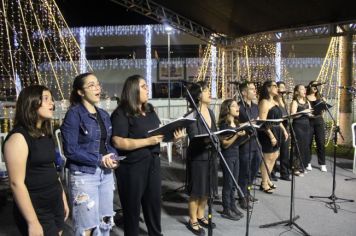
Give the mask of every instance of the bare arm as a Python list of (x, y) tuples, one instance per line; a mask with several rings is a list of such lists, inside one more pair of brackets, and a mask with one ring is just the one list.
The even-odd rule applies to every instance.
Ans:
[(246, 134), (245, 131), (239, 131), (241, 132), (237, 132), (235, 135), (228, 139), (223, 139), (221, 140), (221, 144), (224, 149), (229, 148), (237, 139), (237, 138), (242, 136)]
[(26, 168), (27, 159), (29, 151), (25, 139), (22, 134), (15, 133), (8, 139), (5, 145), (4, 150), (4, 154), (6, 162), (6, 166), (9, 174), (10, 186), (12, 190), (14, 197), (16, 203), (20, 211), (27, 222), (28, 226), (29, 235), (43, 235), (43, 230), (40, 224), (33, 206), (30, 198), (28, 190), (25, 184)]
[[(267, 115), (268, 115), (269, 108), (267, 100), (263, 99), (259, 104), (259, 118), (263, 120), (267, 119)], [(269, 128), (265, 130), (267, 131), (266, 132), (268, 136), (272, 139), (275, 138), (271, 130)]]
[(297, 111), (298, 105), (296, 101), (294, 99), (291, 103), (291, 106), (290, 111), (291, 115), (296, 113)]
[(148, 138), (137, 139), (125, 138), (117, 136), (113, 136), (112, 139), (113, 144), (115, 148), (128, 151), (130, 150), (134, 150), (140, 148), (148, 146), (150, 146), (158, 144), (162, 141), (164, 136), (162, 135), (155, 135), (157, 136), (152, 136)]

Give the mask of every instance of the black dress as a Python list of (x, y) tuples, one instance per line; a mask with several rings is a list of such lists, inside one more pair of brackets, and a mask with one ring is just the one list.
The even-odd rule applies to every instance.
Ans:
[[(212, 147), (201, 145), (195, 145), (191, 141), (195, 135), (201, 134), (205, 134), (206, 132), (202, 122), (200, 121), (194, 111), (190, 116), (195, 118), (198, 120), (187, 128), (187, 133), (189, 137), (190, 141), (187, 151), (187, 191), (190, 196), (201, 197), (205, 197), (209, 196), (209, 190), (212, 191), (217, 190), (217, 160), (216, 153)], [(210, 130), (213, 132), (217, 131), (214, 113), (209, 109), (211, 120), (211, 125)], [(211, 183), (209, 187), (209, 158), (211, 161), (211, 165), (210, 171)]]
[[(259, 131), (258, 134), (259, 138), (262, 148), (263, 153), (272, 153), (279, 150), (281, 144), (282, 138), (282, 134), (280, 124), (273, 124), (269, 125), (270, 129), (277, 141), (277, 144), (274, 146), (272, 146), (271, 140), (269, 136), (267, 135), (266, 131)], [(267, 119), (278, 119), (282, 118), (282, 111), (277, 104), (268, 110)]]
[[(18, 133), (22, 134), (24, 137), (28, 146), (29, 151), (26, 166), (25, 184), (28, 190), (33, 207), (36, 213), (36, 215), (43, 229), (44, 235), (58, 235), (58, 232), (62, 230), (64, 226), (64, 209), (62, 195), (62, 189), (55, 166), (55, 144), (53, 138), (48, 136), (45, 136), (37, 138), (30, 136), (26, 129), (20, 126), (17, 126), (10, 132), (5, 141), (6, 142), (13, 134)], [(14, 214), (15, 222), (19, 229), (22, 235), (28, 235), (28, 225), (20, 210), (15, 202), (13, 210), (14, 210)]]
[[(293, 120), (293, 122), (292, 126), (294, 130), (295, 134), (295, 138), (298, 144), (299, 149), (300, 153), (300, 157), (304, 168), (310, 163), (310, 125), (309, 118), (306, 114), (302, 116)], [(309, 106), (307, 102), (305, 104), (301, 104), (297, 101), (298, 106), (297, 108), (297, 112), (299, 112), (305, 110), (309, 108)], [(296, 156), (296, 162), (300, 169), (301, 168), (300, 163), (298, 157), (297, 149), (296, 148), (294, 149)]]

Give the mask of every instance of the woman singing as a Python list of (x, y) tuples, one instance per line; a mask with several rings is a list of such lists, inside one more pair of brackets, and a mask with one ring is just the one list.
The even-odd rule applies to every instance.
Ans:
[[(319, 166), (320, 164), (320, 170), (323, 172), (327, 172), (325, 161), (325, 125), (324, 120), (322, 116), (323, 110), (317, 107), (323, 105), (323, 101), (318, 90), (317, 83), (316, 81), (311, 81), (307, 87), (307, 98), (310, 103), (311, 107), (313, 110), (313, 116), (310, 117), (310, 133), (311, 137), (310, 146), (315, 138), (318, 161)], [(311, 163), (308, 163), (307, 170), (311, 171), (312, 169)], [(311, 146), (310, 149), (311, 152)]]
[[(211, 195), (216, 184), (213, 180), (214, 173), (213, 172), (214, 159), (216, 159), (216, 155), (211, 146), (202, 145), (194, 145), (192, 141), (193, 137), (199, 134), (206, 134), (207, 132), (203, 124), (198, 115), (194, 110), (190, 115), (191, 118), (195, 118), (196, 122), (191, 125), (187, 128), (187, 133), (189, 137), (190, 141), (187, 151), (188, 188), (189, 202), (188, 201), (189, 216), (188, 229), (196, 235), (204, 235), (205, 231), (202, 227), (208, 228), (208, 220), (205, 216), (205, 209), (209, 195)], [(199, 81), (191, 86), (190, 92), (194, 101), (202, 115), (210, 130), (213, 132), (217, 130), (214, 113), (209, 108), (211, 98), (209, 89), (206, 83), (202, 81)], [(193, 107), (192, 101), (190, 101), (190, 107)], [(215, 227), (214, 222), (211, 227)], [(210, 161), (210, 168), (208, 159)]]
[(22, 90), (18, 98), (16, 105), (16, 110), (13, 130), (8, 135), (4, 144), (4, 155), (7, 169), (9, 174), (10, 184), (15, 201), (13, 214), (15, 219), (15, 222), (22, 235), (34, 235), (38, 236), (49, 235), (61, 235), (64, 225), (64, 220), (68, 217), (69, 211), (65, 194), (63, 189), (55, 167), (55, 146), (50, 125), (50, 121), (53, 117), (54, 103), (51, 92), (46, 87), (39, 85), (32, 85)]
[[(223, 179), (222, 200), (223, 208), (222, 217), (232, 220), (238, 220), (243, 217), (243, 213), (238, 210), (236, 206), (236, 201), (234, 191), (235, 187), (232, 179), (225, 165), (222, 160), (220, 161), (223, 174)], [(236, 181), (238, 181), (239, 171), (239, 147), (236, 141), (238, 138), (245, 135), (245, 131), (240, 131), (230, 138), (221, 140), (222, 152), (228, 166), (234, 177)], [(234, 129), (238, 126), (239, 106), (235, 100), (231, 99), (226, 99), (221, 105), (218, 124), (220, 130), (229, 129)]]
[(73, 221), (76, 236), (83, 235), (110, 235), (110, 230), (113, 225), (113, 189), (114, 183), (112, 170), (118, 166), (118, 162), (114, 158), (116, 155), (116, 150), (111, 145), (111, 138), (112, 128), (109, 114), (96, 106), (100, 99), (101, 87), (97, 78), (94, 74), (90, 73), (79, 74), (74, 80), (70, 100), (71, 106), (67, 112), (61, 127), (64, 153), (67, 158), (67, 166), (70, 172), (70, 185), (71, 199), (73, 210)]
[[(266, 193), (271, 194), (276, 187), (276, 185), (272, 183), (269, 177), (268, 172), (272, 170), (274, 166), (276, 160), (279, 154), (279, 150), (282, 140), (282, 139), (287, 140), (288, 134), (285, 128), (282, 123), (278, 124), (273, 124), (271, 125), (266, 126), (265, 125), (266, 129), (258, 133), (259, 137), (262, 147), (263, 157), (265, 161), (261, 163), (261, 175), (262, 179), (260, 189), (261, 190)], [(261, 89), (261, 92), (259, 98), (259, 117), (261, 120), (268, 119), (278, 119), (282, 118), (282, 112), (274, 98), (278, 95), (278, 88), (276, 83), (272, 81), (265, 81)]]
[[(297, 158), (295, 162), (296, 165), (294, 169), (294, 174), (298, 176), (304, 176), (303, 173), (305, 168), (310, 162), (310, 139), (306, 137), (310, 137), (310, 128), (309, 115), (305, 114), (300, 116), (299, 118), (295, 118), (292, 125), (296, 136), (295, 138), (298, 145), (294, 150), (297, 155)], [(310, 111), (310, 105), (306, 97), (306, 88), (300, 84), (295, 86), (294, 91), (293, 100), (291, 103), (291, 115), (295, 114), (294, 113), (303, 111), (308, 112)], [(298, 153), (299, 148), (300, 158), (302, 160), (299, 160)]]
[[(163, 140), (163, 135), (148, 136), (148, 131), (159, 127), (160, 121), (151, 104), (148, 103), (148, 93), (146, 81), (140, 75), (134, 75), (127, 78), (124, 84), (119, 105), (113, 113), (111, 117), (113, 128), (113, 144), (119, 151), (120, 155), (126, 156), (115, 173), (117, 178), (119, 194), (123, 210), (124, 228), (125, 235), (130, 236), (139, 236), (139, 228), (140, 206), (142, 206), (145, 221), (148, 231), (148, 235), (153, 236), (162, 235), (161, 231), (161, 187), (160, 156), (160, 148), (159, 143)], [(183, 137), (183, 130), (177, 130), (174, 134), (175, 140)]]

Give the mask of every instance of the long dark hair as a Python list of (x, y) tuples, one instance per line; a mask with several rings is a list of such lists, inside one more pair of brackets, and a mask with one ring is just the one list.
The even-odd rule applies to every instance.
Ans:
[(73, 82), (72, 89), (70, 96), (70, 105), (73, 106), (81, 103), (82, 101), (82, 97), (78, 94), (78, 90), (83, 90), (84, 82), (85, 84), (85, 79), (90, 75), (94, 75), (93, 73), (89, 72), (81, 74), (80, 74), (75, 77)]
[[(218, 122), (219, 127), (220, 126), (223, 124), (228, 124), (228, 120), (227, 119), (228, 115), (230, 112), (230, 107), (235, 100), (231, 99), (226, 99), (226, 101), (225, 99), (221, 105), (220, 110)], [(238, 123), (238, 118), (236, 117), (234, 117), (234, 121), (237, 126)]]
[(32, 137), (39, 137), (43, 135), (52, 136), (51, 127), (51, 120), (45, 120), (42, 124), (40, 129), (36, 127), (37, 122), (39, 118), (37, 111), (41, 107), (42, 103), (42, 96), (44, 91), (48, 91), (52, 94), (50, 90), (46, 87), (41, 85), (31, 85), (31, 86), (24, 88), (20, 93), (16, 103), (16, 109), (14, 121), (14, 126), (21, 126), (25, 128)]
[[(191, 84), (191, 86), (189, 88), (189, 92), (190, 92), (195, 104), (198, 105), (200, 100), (201, 95), (204, 89), (205, 89), (209, 86), (208, 85), (205, 81), (198, 81), (198, 82)], [(194, 107), (193, 104), (187, 96), (187, 99), (189, 103), (189, 107), (192, 108)]]
[(146, 112), (150, 112), (154, 110), (153, 109), (152, 105), (148, 104), (149, 103), (142, 104), (141, 110), (139, 107), (140, 97), (140, 91), (139, 82), (142, 78), (144, 80), (143, 76), (137, 75), (132, 75), (126, 79), (122, 90), (120, 103), (118, 107), (122, 108), (125, 111), (126, 115), (133, 116), (135, 116), (140, 115), (142, 111)]
[(260, 90), (259, 97), (259, 101), (261, 101), (263, 99), (268, 99), (266, 100), (270, 99), (270, 95), (268, 89), (272, 85), (273, 81), (272, 80), (268, 80), (264, 82)]
[[(313, 94), (314, 92), (312, 89), (313, 85), (312, 87), (313, 83), (318, 82), (314, 80), (310, 82), (309, 83), (307, 87), (306, 94), (309, 95)], [(317, 87), (315, 87), (316, 89), (315, 97), (318, 99), (322, 99), (321, 98), (319, 91)]]

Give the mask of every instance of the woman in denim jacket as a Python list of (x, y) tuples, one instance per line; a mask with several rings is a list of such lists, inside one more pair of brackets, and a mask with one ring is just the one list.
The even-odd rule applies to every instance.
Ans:
[(74, 80), (70, 100), (71, 106), (67, 112), (61, 128), (63, 143), (64, 153), (67, 159), (67, 167), (70, 171), (70, 188), (75, 235), (110, 235), (110, 230), (113, 225), (113, 197), (114, 183), (112, 170), (118, 166), (118, 162), (115, 159), (116, 155), (116, 151), (111, 145), (110, 141), (112, 133), (112, 128), (109, 114), (105, 111), (95, 106), (100, 100), (101, 87), (95, 75), (91, 73), (85, 73), (77, 76)]

